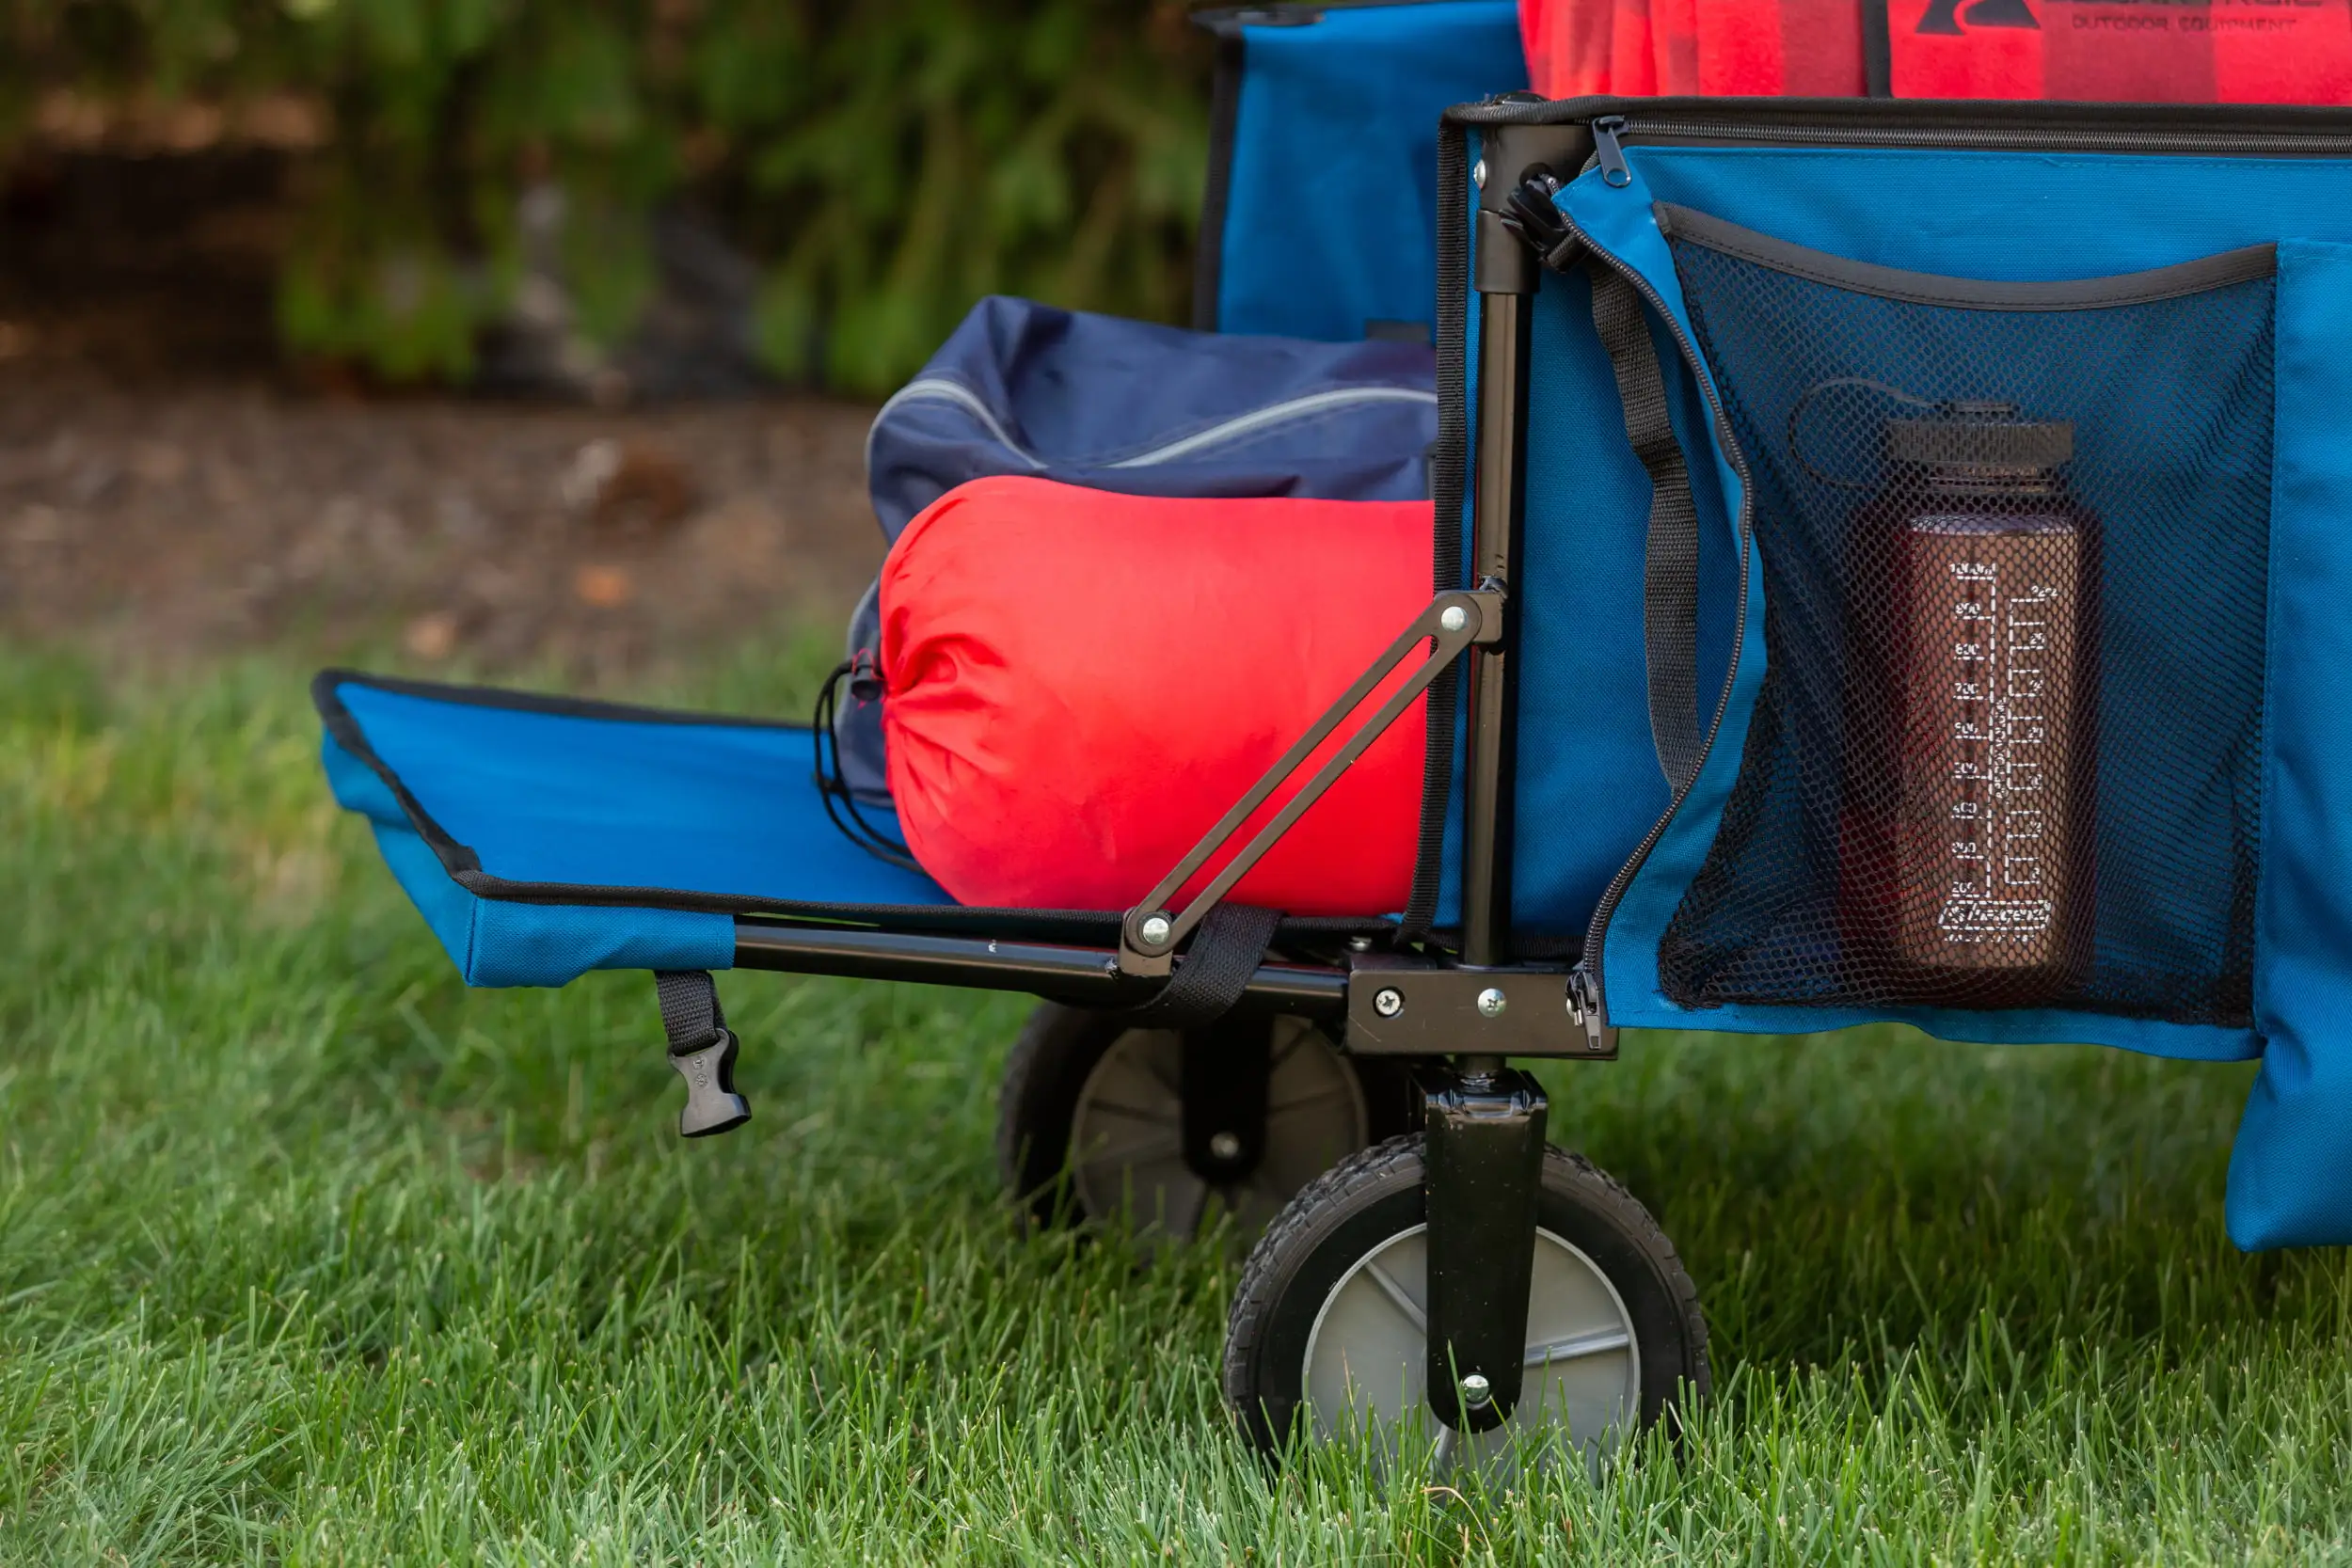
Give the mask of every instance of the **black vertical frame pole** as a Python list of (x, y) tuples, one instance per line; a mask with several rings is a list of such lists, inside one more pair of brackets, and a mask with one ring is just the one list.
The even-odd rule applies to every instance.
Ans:
[[(1480, 315), (1470, 578), (1474, 587), (1490, 579), (1510, 590), (1518, 565), (1519, 522), (1523, 502), (1530, 306), (1540, 270), (1530, 248), (1503, 224), (1482, 192), (1473, 277)], [(1471, 967), (1491, 967), (1509, 962), (1514, 705), (1512, 662), (1518, 614), (1516, 605), (1506, 598), (1502, 641), (1471, 650), (1470, 658), (1462, 909), (1462, 960)], [(1485, 167), (1500, 155), (1508, 138), (1489, 135)], [(1489, 183), (1504, 177), (1499, 169), (1488, 173)]]
[[(1482, 1433), (1505, 1420), (1519, 1399), (1547, 1112), (1541, 1090), (1496, 1058), (1466, 1056), (1427, 1069), (1423, 1079), (1427, 1275), (1426, 1399), (1433, 1415), (1449, 1429)], [(1514, 150), (1509, 128), (1497, 127), (1484, 137), (1472, 282), (1479, 298), (1478, 388), (1470, 576), (1474, 585), (1504, 588), (1502, 639), (1470, 650), (1461, 958), (1466, 967), (1496, 967), (1510, 961), (1514, 709), (1511, 667), (1519, 610), (1515, 592), (1524, 489), (1525, 430), (1532, 303), (1540, 274), (1534, 252), (1502, 220), (1502, 198), (1519, 182), (1524, 157)]]

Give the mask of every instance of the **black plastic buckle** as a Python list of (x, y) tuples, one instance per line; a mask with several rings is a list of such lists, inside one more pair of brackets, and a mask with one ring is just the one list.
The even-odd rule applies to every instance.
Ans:
[(730, 1132), (750, 1119), (748, 1101), (735, 1090), (732, 1074), (740, 1048), (735, 1034), (722, 1025), (711, 1042), (695, 1050), (670, 1053), (669, 1061), (686, 1083), (688, 1098), (679, 1118), (679, 1134), (688, 1138), (709, 1136)]

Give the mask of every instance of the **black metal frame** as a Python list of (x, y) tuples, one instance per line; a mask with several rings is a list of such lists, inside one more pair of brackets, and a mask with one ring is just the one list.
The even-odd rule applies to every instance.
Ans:
[[(1468, 711), (1462, 810), (1461, 929), (1454, 958), (1391, 943), (1328, 962), (1262, 961), (1246, 985), (1232, 1035), (1188, 1037), (1184, 1075), (1187, 1157), (1216, 1159), (1206, 1144), (1221, 1131), (1263, 1125), (1263, 1054), (1251, 1031), (1268, 1011), (1301, 1014), (1338, 1027), (1343, 1051), (1415, 1060), (1422, 1091), (1428, 1247), (1428, 1405), (1450, 1429), (1485, 1432), (1506, 1420), (1519, 1395), (1548, 1104), (1538, 1085), (1504, 1066), (1506, 1056), (1613, 1060), (1617, 1048), (1586, 973), (1556, 964), (1514, 964), (1510, 946), (1515, 613), (1510, 598), (1521, 545), (1530, 313), (1543, 269), (1510, 220), (1508, 198), (1531, 177), (1572, 173), (1596, 152), (1593, 116), (1629, 111), (1613, 99), (1554, 104), (1509, 94), (1452, 123), (1478, 125), (1482, 140), (1471, 264), (1464, 277), (1457, 239), (1441, 252), (1441, 316), (1469, 293), (1477, 297), (1476, 435), (1468, 458), (1472, 534), (1464, 563), (1470, 588), (1441, 592), (1380, 657), (1122, 923), (1115, 949), (910, 933), (772, 918), (739, 918), (736, 966), (1027, 990), (1090, 1006), (1131, 1008), (1159, 992), (1200, 919), (1359, 754), (1458, 661), (1467, 659)], [(2021, 104), (2002, 106), (2018, 144), (2133, 148), (2153, 120), (2178, 135), (2227, 135), (2235, 151), (2289, 155), (2352, 139), (2329, 111), (2220, 106), (2119, 111), (2108, 105)], [(1697, 138), (1830, 121), (1899, 135), (1982, 117), (1985, 104), (1826, 101), (1666, 101), (1641, 106)], [(1411, 676), (1181, 912), (1169, 901), (1423, 641), (1432, 645)], [(1439, 483), (1441, 561), (1458, 545), (1459, 471)], [(1449, 332), (1439, 345), (1445, 390), (1462, 404), (1466, 368)], [(1444, 765), (1453, 727), (1433, 698), (1432, 770)]]
[[(1541, 280), (1534, 255), (1504, 220), (1502, 199), (1531, 166), (1562, 152), (1562, 126), (1488, 127), (1477, 226), (1478, 393), (1468, 578), (1474, 587), (1441, 592), (1121, 923), (1116, 948), (902, 931), (772, 916), (737, 917), (736, 967), (1030, 991), (1073, 1004), (1120, 1010), (1143, 1005), (1163, 990), (1202, 919), (1361, 753), (1457, 662), (1468, 659), (1459, 953), (1375, 951), (1359, 939), (1339, 962), (1261, 961), (1231, 1022), (1188, 1036), (1184, 1077), (1188, 1160), (1255, 1163), (1263, 1133), (1265, 1015), (1291, 1012), (1334, 1025), (1343, 1050), (1417, 1061), (1425, 1130), (1430, 1408), (1449, 1428), (1484, 1432), (1506, 1420), (1519, 1395), (1547, 1106), (1539, 1086), (1503, 1065), (1508, 1055), (1613, 1059), (1614, 1033), (1597, 1027), (1565, 964), (1514, 964), (1510, 938), (1515, 621), (1509, 596), (1519, 556), (1530, 302)], [(1421, 663), (1181, 911), (1169, 907), (1180, 893), (1408, 658), (1425, 645)], [(1244, 1147), (1220, 1157), (1211, 1141), (1235, 1129)]]
[[(1499, 581), (1486, 580), (1477, 590), (1440, 593), (1347, 689), (1121, 921), (1119, 965), (1129, 975), (1146, 977), (1169, 974), (1173, 953), (1213, 908), (1369, 747), (1466, 651), (1500, 642), (1504, 631), (1504, 594)], [(1167, 907), (1180, 891), (1424, 640), (1435, 645), (1420, 666), (1180, 912)]]
[[(945, 986), (1028, 991), (1075, 1005), (1115, 1009), (1137, 1006), (1151, 1000), (1161, 986), (1122, 974), (1110, 948), (898, 931), (757, 916), (739, 916), (737, 920), (734, 967), (855, 978), (901, 980)], [(1344, 1018), (1348, 975), (1343, 967), (1265, 961), (1246, 985), (1244, 1003), (1326, 1021)]]
[[(1434, 1417), (1454, 1430), (1486, 1431), (1507, 1419), (1520, 1394), (1547, 1107), (1540, 1088), (1494, 1055), (1463, 1055), (1423, 1071), (1427, 1336), (1426, 1400)], [(1470, 572), (1478, 581), (1510, 585), (1519, 563), (1525, 476), (1525, 415), (1532, 297), (1541, 283), (1535, 258), (1486, 195), (1517, 186), (1520, 153), (1504, 135), (1489, 135), (1481, 152), (1473, 288), (1479, 311), (1477, 419), (1472, 462)], [(1494, 641), (1478, 649), (1470, 665), (1464, 810), (1461, 969), (1479, 978), (1510, 963), (1515, 694), (1511, 658), (1518, 629), (1513, 616)], [(1478, 993), (1507, 1021), (1510, 991), (1498, 984)], [(1565, 981), (1558, 1024), (1567, 1027), (1577, 1015)]]

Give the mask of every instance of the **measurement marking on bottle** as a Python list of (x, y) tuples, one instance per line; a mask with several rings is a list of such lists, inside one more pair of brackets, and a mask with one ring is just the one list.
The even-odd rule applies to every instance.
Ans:
[(2067, 596), (2041, 572), (2021, 591), (2006, 594), (2005, 562), (1984, 553), (2019, 543), (2011, 539), (1949, 539), (1945, 547), (1963, 553), (1941, 562), (1957, 594), (1948, 601), (1952, 630), (1963, 635), (1949, 643), (1954, 666), (1944, 677), (1950, 695), (1947, 731), (1950, 749), (1948, 821), (1966, 824), (1972, 836), (1952, 837), (1946, 846), (1949, 874), (1937, 881), (1947, 890), (1932, 922), (1944, 943), (2037, 947), (2057, 918), (2054, 899), (2031, 894), (2049, 885), (2041, 847), (2047, 829), (2043, 805), (2052, 720), (2047, 663), (2054, 634), (2065, 635)]

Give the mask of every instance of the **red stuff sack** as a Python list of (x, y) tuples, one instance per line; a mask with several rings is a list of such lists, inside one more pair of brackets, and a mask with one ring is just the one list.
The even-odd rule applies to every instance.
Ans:
[[(1268, 499), (1192, 499), (1118, 495), (1024, 477), (996, 476), (961, 484), (916, 516), (890, 551), (880, 582), (887, 777), (907, 845), (923, 868), (961, 903), (989, 907), (1120, 910), (1141, 899), (1431, 600), (1431, 503)], [(1424, 772), (1425, 705), (1417, 703), (1291, 828), (1230, 896), (1296, 914), (1378, 915), (1402, 909), (1411, 879)], [(1345, 723), (1191, 885), (1205, 881), (1356, 728)], [(1358, 713), (1367, 717), (1419, 662), (1410, 657)]]
[(1614, 96), (1859, 96), (1866, 92), (1862, 7), (1856, 0), (1519, 0), (1521, 29), (1533, 84), (1546, 97)]

